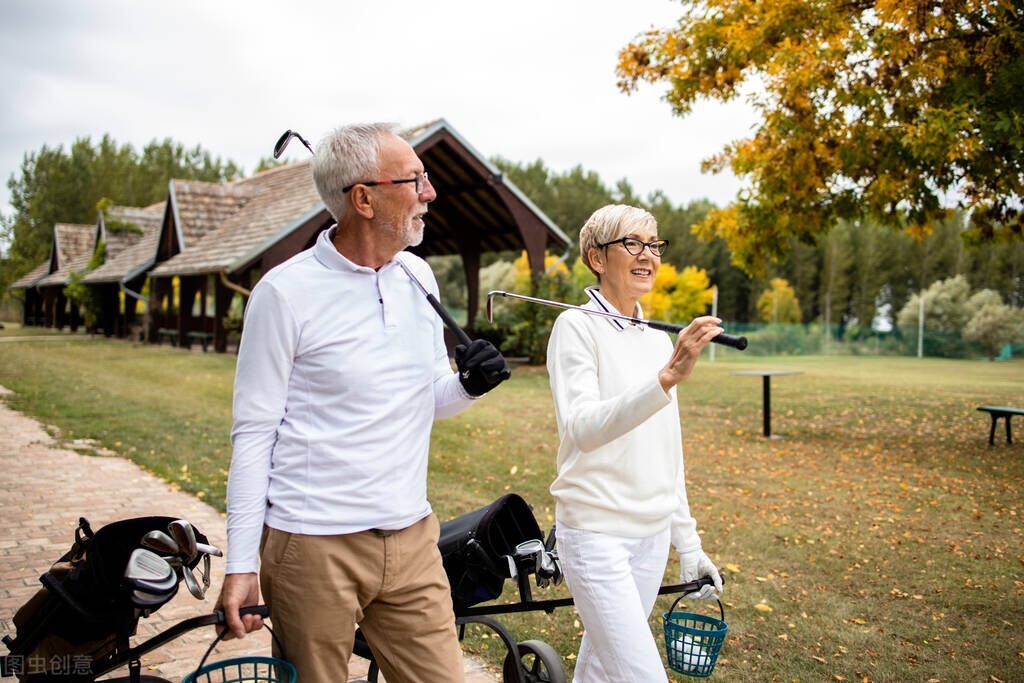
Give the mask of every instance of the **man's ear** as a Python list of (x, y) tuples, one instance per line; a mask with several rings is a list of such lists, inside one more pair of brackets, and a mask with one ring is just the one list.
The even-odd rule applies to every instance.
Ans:
[(373, 198), (368, 187), (361, 185), (356, 185), (350, 190), (348, 200), (350, 203), (350, 208), (362, 217), (368, 220), (374, 218), (374, 211)]

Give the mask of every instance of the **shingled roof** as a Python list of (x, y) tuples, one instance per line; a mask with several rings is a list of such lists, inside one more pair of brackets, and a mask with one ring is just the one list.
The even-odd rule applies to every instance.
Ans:
[(38, 282), (49, 274), (50, 270), (50, 260), (48, 259), (9, 285), (9, 289), (28, 289), (36, 286)]
[(169, 199), (179, 251), (187, 250), (199, 242), (205, 235), (218, 229), (228, 217), (232, 216), (253, 197), (252, 190), (241, 185), (239, 181), (228, 183), (215, 183), (200, 181), (175, 179), (170, 182)]
[[(107, 209), (105, 217), (102, 213), (99, 222), (102, 237), (106, 245), (106, 258), (103, 264), (86, 275), (82, 281), (88, 284), (97, 284), (111, 282), (127, 282), (148, 270), (155, 261), (156, 248), (164, 215), (166, 203), (161, 202), (144, 208), (115, 206)], [(130, 224), (132, 229), (116, 229), (117, 224)]]
[(35, 284), (40, 287), (69, 284), (71, 274), (85, 270), (94, 252), (96, 245), (97, 225), (57, 223), (54, 227), (54, 242), (51, 251), (50, 267), (52, 272)]
[[(273, 168), (251, 177), (222, 185), (175, 181), (171, 201), (177, 213), (179, 251), (158, 265), (150, 275), (164, 277), (220, 272), (232, 273), (246, 267), (272, 246), (320, 214), (330, 219), (312, 181), (311, 164), (309, 160)], [(564, 249), (572, 240), (450, 126), (443, 118), (401, 133), (425, 163), (438, 196), (427, 215), (424, 242), (412, 250), (419, 255), (459, 254), (467, 239), (479, 244), (482, 252), (523, 249), (519, 218), (529, 213), (547, 232), (545, 243)], [(203, 211), (188, 211), (190, 202), (202, 207)], [(515, 205), (510, 213), (509, 202)]]
[(246, 265), (266, 249), (317, 213), (325, 211), (313, 184), (310, 161), (305, 161), (273, 168), (224, 186), (231, 191), (225, 195), (239, 200), (237, 208), (221, 215), (219, 224), (191, 242), (185, 240), (185, 248), (155, 268), (150, 275), (161, 277), (216, 272), (232, 272)]

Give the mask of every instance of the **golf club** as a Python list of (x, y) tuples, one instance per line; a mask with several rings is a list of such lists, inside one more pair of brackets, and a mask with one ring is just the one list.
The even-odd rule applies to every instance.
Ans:
[(144, 548), (138, 548), (131, 553), (125, 569), (124, 578), (126, 585), (132, 592), (133, 601), (140, 606), (146, 607), (161, 604), (171, 598), (177, 590), (178, 580), (173, 568), (169, 562), (152, 551)]
[[(435, 310), (446, 326), (453, 334), (461, 345), (468, 347), (472, 342), (466, 333), (444, 308), (433, 294), (428, 291), (425, 287), (404, 263), (399, 259), (395, 259), (398, 264), (424, 295), (431, 306)], [(487, 377), (488, 383), (495, 384), (506, 379), (510, 376), (510, 371), (507, 367)]]
[(223, 557), (223, 552), (219, 548), (209, 545), (197, 542), (196, 546), (197, 552), (218, 557)]
[(171, 522), (168, 526), (171, 536), (175, 541), (179, 548), (179, 553), (186, 564), (192, 562), (196, 557), (198, 552), (197, 543), (194, 530), (189, 522), (179, 519)]
[[(190, 565), (195, 559), (199, 552), (194, 530), (190, 523), (184, 520), (179, 519), (171, 522), (168, 527), (171, 535), (177, 543), (180, 549), (178, 556), (182, 578), (191, 594), (199, 600), (205, 599), (205, 590), (201, 588)], [(204, 557), (209, 563), (209, 555), (205, 553)]]
[(191, 568), (183, 563), (181, 568), (184, 581), (189, 591), (196, 599), (203, 600), (205, 599), (205, 590), (201, 588)]
[[(580, 311), (587, 314), (620, 320), (634, 324), (645, 325), (655, 329), (671, 333), (680, 333), (686, 326), (651, 320), (646, 320), (619, 314), (586, 308), (575, 305), (516, 294), (494, 289), (488, 293), (486, 305), (486, 314), (488, 322), (493, 322), (493, 298), (499, 296), (516, 299), (557, 308)], [(727, 334), (723, 332), (719, 334), (710, 341), (741, 350), (747, 349), (748, 341), (746, 337)]]
[(278, 159), (284, 151), (293, 137), (298, 139), (310, 152), (311, 154), (315, 154), (313, 148), (307, 140), (297, 132), (289, 129), (282, 134), (275, 145), (273, 151), (274, 158)]
[(144, 547), (164, 555), (177, 555), (180, 551), (178, 543), (165, 532), (158, 530), (153, 530), (144, 535), (140, 543)]
[(538, 587), (544, 588), (551, 584), (558, 585), (562, 580), (562, 574), (560, 568), (554, 558), (553, 553), (547, 550), (543, 541), (539, 539), (531, 539), (517, 545), (514, 552), (516, 558), (522, 558), (533, 557), (535, 561), (535, 574)]

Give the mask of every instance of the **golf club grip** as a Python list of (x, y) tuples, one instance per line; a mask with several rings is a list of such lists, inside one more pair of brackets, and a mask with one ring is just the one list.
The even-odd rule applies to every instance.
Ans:
[[(438, 314), (446, 326), (455, 336), (460, 344), (468, 348), (472, 341), (466, 333), (450, 315), (437, 299), (431, 293), (427, 292), (426, 297), (428, 301)], [(510, 370), (506, 367), (497, 372), (486, 374), (487, 381), (493, 385), (510, 378)]]
[[(714, 343), (741, 350), (747, 349), (748, 341), (746, 337), (733, 335), (722, 332), (710, 340)], [(648, 326), (652, 328), (671, 333), (678, 333), (685, 329), (685, 326), (657, 321), (648, 321), (643, 321)]]
[(465, 332), (431, 293), (427, 292), (426, 297), (430, 304), (438, 314), (446, 326), (456, 337), (458, 343), (468, 347), (472, 342)]
[(712, 342), (740, 350), (746, 349), (748, 345), (748, 341), (746, 337), (742, 336), (731, 335), (723, 332), (718, 335), (711, 340)]

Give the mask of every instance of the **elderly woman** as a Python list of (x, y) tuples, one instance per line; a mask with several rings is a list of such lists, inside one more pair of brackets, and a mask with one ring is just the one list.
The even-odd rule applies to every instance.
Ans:
[[(575, 671), (575, 683), (668, 681), (648, 620), (665, 571), (670, 543), (680, 554), (682, 582), (712, 576), (715, 588), (706, 585), (696, 597), (709, 598), (722, 589), (721, 576), (703, 549), (687, 500), (676, 386), (689, 377), (702, 349), (721, 331), (719, 318), (698, 316), (678, 336), (674, 346), (666, 332), (569, 309), (556, 319), (546, 353), (560, 439), (556, 478), (550, 489), (556, 500), (556, 534), (562, 568), (585, 628)], [(587, 289), (591, 301), (583, 307), (641, 318), (640, 297), (651, 291), (667, 242), (658, 238), (656, 219), (648, 212), (631, 206), (609, 205), (597, 210), (582, 227), (579, 240), (582, 261), (597, 275), (598, 286)]]

